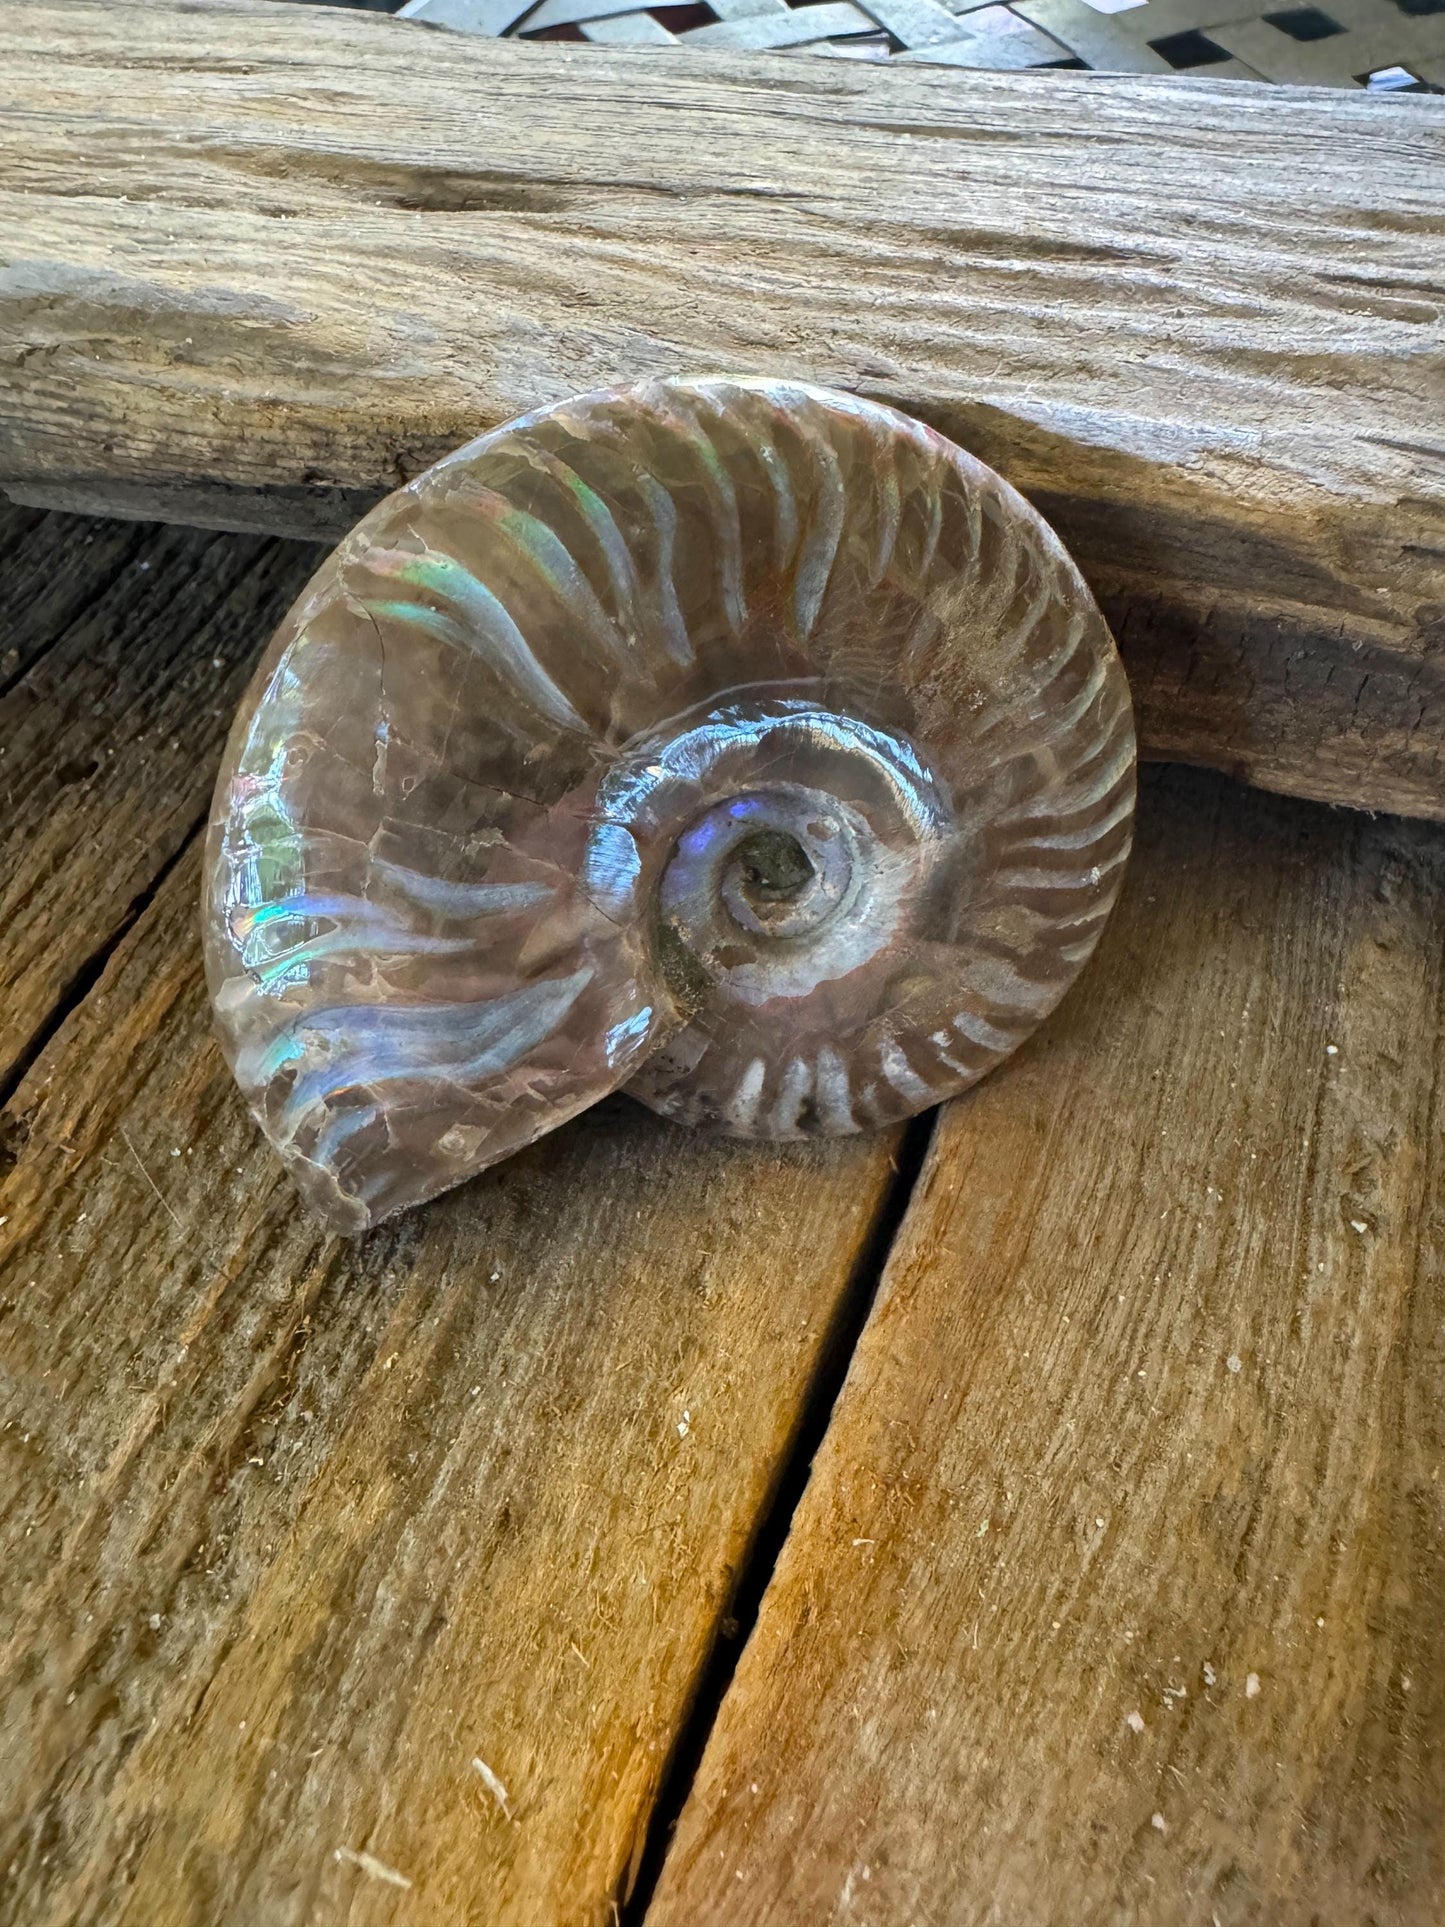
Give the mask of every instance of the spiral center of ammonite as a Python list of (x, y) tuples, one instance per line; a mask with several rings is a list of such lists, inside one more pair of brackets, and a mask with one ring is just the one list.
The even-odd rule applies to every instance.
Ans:
[(729, 912), (740, 927), (760, 936), (785, 937), (813, 930), (838, 900), (826, 857), (812, 856), (798, 836), (782, 828), (762, 828), (746, 833), (737, 843), (720, 879), (720, 895)]
[(905, 741), (808, 699), (769, 696), (681, 721), (673, 733), (641, 743), (612, 770), (602, 787), (583, 880), (593, 900), (617, 916), (634, 890), (652, 893), (656, 954), (679, 1006), (691, 1013), (716, 1000), (754, 1005), (801, 998), (868, 965), (906, 920), (940, 841), (948, 809), (931, 776)]
[(738, 845), (735, 855), (739, 876), (739, 888), (758, 915), (768, 914), (769, 909), (793, 903), (817, 873), (797, 839), (784, 832), (762, 830), (750, 834)]
[(708, 950), (725, 966), (757, 952), (759, 939), (784, 944), (813, 936), (856, 897), (859, 850), (869, 831), (856, 810), (800, 785), (780, 785), (732, 796), (703, 811), (682, 834), (662, 879), (659, 908), (675, 929), (704, 936)]

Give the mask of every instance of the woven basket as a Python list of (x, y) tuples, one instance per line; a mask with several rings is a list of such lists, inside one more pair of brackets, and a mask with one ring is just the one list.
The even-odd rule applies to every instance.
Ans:
[[(704, 0), (639, 8), (634, 0), (408, 0), (399, 13), (430, 24), (476, 34), (749, 50), (801, 51), (838, 57), (930, 62), (990, 69), (1068, 67), (1137, 73), (1181, 72), (1217, 77), (1415, 92), (1445, 92), (1445, 0), (1322, 0), (1319, 5), (1265, 3), (1260, 11), (1247, 0), (994, 0)], [(362, 0), (389, 9), (388, 0)]]

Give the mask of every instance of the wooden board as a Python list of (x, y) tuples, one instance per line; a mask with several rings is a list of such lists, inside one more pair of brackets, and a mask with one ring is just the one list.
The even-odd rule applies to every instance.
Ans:
[[(309, 557), (280, 545), (148, 529), (107, 559), (111, 531), (18, 513), (8, 532), (27, 563), (26, 794), (44, 773), (44, 720), (67, 741), (91, 705), (113, 769), (53, 804), (73, 827), (49, 849), (56, 932), (78, 919), (100, 975), (34, 1004), (51, 1039), (0, 1114), (0, 1908), (6, 1927), (406, 1927), (801, 1920), (895, 1927), (996, 1916), (1013, 1927), (1129, 1920), (1430, 1927), (1445, 1868), (1445, 1529), (1439, 1341), (1445, 1285), (1445, 834), (1257, 798), (1197, 772), (1154, 772), (1144, 786), (1141, 846), (1117, 924), (1061, 1016), (1002, 1074), (946, 1113), (792, 1529), (773, 1494), (802, 1482), (799, 1436), (819, 1432), (901, 1198), (889, 1140), (810, 1150), (731, 1147), (678, 1131), (618, 1100), (466, 1189), (354, 1246), (313, 1230), (245, 1116), (210, 1040), (193, 932), (199, 858), (159, 729), (215, 655), (240, 674), (243, 629)], [(130, 920), (85, 922), (88, 898), (127, 860), (150, 879)], [(732, 1685), (707, 1659), (782, 1544)], [(128, 793), (165, 786), (140, 857), (123, 851)], [(716, 1720), (669, 1857), (661, 1854), (693, 1738)], [(30, 936), (25, 912), (0, 921), (0, 973)], [(43, 834), (44, 816), (18, 816), (0, 859)], [(198, 766), (216, 753), (206, 720), (190, 739)]]
[(103, 522), (45, 513), (0, 501), (0, 695), (8, 694), (40, 654), (51, 647), (68, 626), (142, 552), (150, 531), (124, 521)]
[(647, 1927), (799, 1921), (888, 1927), (1216, 1922), (1218, 1927), (1434, 1927), (1445, 1886), (1445, 1393), (1440, 1346), (1445, 1297), (1445, 836), (1243, 797), (1218, 779), (1177, 771), (1144, 787), (1142, 843), (1118, 918), (1058, 1022), (943, 1120), (757, 1625), (711, 1735)]
[(1134, 672), (1146, 747), (1324, 799), (1445, 816), (1445, 471), (1442, 466), (1443, 103), (1167, 79), (1009, 74), (490, 42), (342, 9), (168, 0), (9, 0), (0, 19), (0, 358), (0, 482), (25, 499), (295, 532), (334, 532), (380, 491), (498, 419), (592, 384), (704, 368), (806, 375), (900, 404), (960, 439), (1031, 495), (1061, 530), (1104, 602)]
[(97, 524), (52, 514), (27, 533), (16, 528), (14, 508), (0, 524), (0, 551), (12, 540), (15, 563), (0, 600), (0, 654), (23, 666), (0, 700), (0, 1095), (45, 1037), (52, 1015), (93, 981), (109, 949), (206, 815), (222, 742), (259, 650), (320, 558), (309, 546), (120, 523)]
[[(8, 1925), (283, 1927), (288, 1923), (608, 1921), (746, 1554), (823, 1366), (872, 1275), (871, 1242), (894, 1185), (889, 1138), (781, 1152), (708, 1143), (618, 1100), (441, 1204), (356, 1244), (327, 1238), (307, 1220), (231, 1086), (210, 1034), (195, 933), (200, 861), (194, 837), (169, 861), (187, 811), (184, 749), (203, 799), (217, 745), (210, 717), (282, 572), (306, 558), (254, 540), (149, 531), (150, 586), (123, 571), (37, 655), (52, 695), (28, 710), (28, 766), (0, 840), (11, 875), (45, 831), (25, 792), (84, 718), (117, 744), (95, 786), (49, 805), (68, 826), (33, 894), (96, 945), (110, 925), (87, 906), (113, 868), (150, 863), (152, 893), (0, 1114), (0, 1911)], [(34, 912), (0, 920), (0, 969), (32, 945)]]
[(0, 1186), (0, 1287), (4, 1301), (0, 1500), (5, 1604), (0, 1812), (17, 1922), (255, 1923), (605, 1919), (636, 1850), (668, 1753), (890, 1177), (887, 1141), (781, 1155), (687, 1138), (620, 1101), (437, 1206), (354, 1247), (317, 1234), (242, 1112), (210, 1039), (192, 934), (199, 865), (186, 858), (0, 1120), (12, 1164)]

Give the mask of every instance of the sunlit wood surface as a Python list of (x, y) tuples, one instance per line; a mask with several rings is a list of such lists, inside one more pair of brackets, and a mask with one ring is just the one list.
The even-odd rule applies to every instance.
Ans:
[[(1146, 750), (1331, 802), (1445, 818), (1445, 494), (1441, 426), (1445, 418), (1445, 101), (1152, 74), (1011, 73), (762, 53), (526, 44), (475, 38), (369, 12), (259, 0), (5, 0), (0, 15), (0, 484), (33, 502), (293, 535), (337, 535), (381, 494), (488, 427), (581, 390), (656, 376), (719, 373), (812, 379), (899, 406), (952, 436), (1022, 489), (1057, 527), (1104, 606), (1131, 670)], [(1382, 0), (1407, 34), (1445, 40), (1434, 0)], [(1094, 32), (1128, 40), (1160, 0), (1115, 16), (1066, 0)]]
[(7, 512), (0, 608), (0, 1007), (6, 1018), (0, 1173), (0, 1912), (6, 1927), (535, 1927), (1147, 1923), (1431, 1927), (1440, 1895), (1445, 1615), (1441, 1513), (1443, 832), (1265, 797), (1195, 771), (1151, 772), (1125, 902), (1096, 962), (1040, 1037), (929, 1132), (777, 1151), (694, 1138), (618, 1099), (450, 1197), (351, 1245), (313, 1228), (244, 1113), (209, 1034), (196, 942), (197, 836), (224, 720), (251, 655), (314, 558), (282, 543)]

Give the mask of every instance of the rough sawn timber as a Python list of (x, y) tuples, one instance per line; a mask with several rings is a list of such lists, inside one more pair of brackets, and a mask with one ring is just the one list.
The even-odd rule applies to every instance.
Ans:
[(1326, 800), (1445, 816), (1445, 297), (1445, 103), (1203, 81), (955, 71), (487, 42), (370, 14), (251, 0), (6, 0), (0, 27), (0, 481), (20, 499), (299, 534), (333, 534), (380, 492), (486, 426), (571, 391), (655, 373), (716, 370), (804, 375), (899, 404), (955, 436), (1021, 486), (1056, 524), (1100, 595), (1131, 668), (1146, 749)]
[(249, 1927), (611, 1924), (692, 1690), (890, 1178), (887, 1138), (801, 1151), (717, 1146), (618, 1101), (434, 1205), (358, 1243), (327, 1237), (308, 1219), (233, 1090), (210, 1034), (194, 931), (200, 864), (190, 851), (0, 1117), (0, 1843), (6, 1927)]
[(841, 1322), (855, 1323), (894, 1179), (891, 1136), (793, 1149), (719, 1144), (617, 1100), (439, 1203), (357, 1243), (327, 1237), (308, 1219), (236, 1092), (212, 1036), (198, 945), (199, 837), (223, 728), (253, 654), (310, 560), (298, 544), (6, 512), (0, 523), (14, 566), (0, 593), (0, 665), (19, 676), (0, 704), (0, 1078), (24, 1072), (0, 1115), (0, 1919), (6, 1927), (534, 1927), (547, 1920), (611, 1927), (691, 1698)]
[(1350, 818), (1238, 793), (1203, 773), (1170, 771), (1145, 784), (1132, 878), (1089, 973), (1048, 1027), (984, 1086), (946, 1110), (756, 1625), (710, 1738), (646, 1927), (807, 1922), (810, 1927), (1251, 1927), (1438, 1927), (1445, 1884), (1445, 1265), (1445, 838), (1435, 827)]
[(299, 591), (321, 553), (299, 544), (129, 522), (41, 514), (26, 528), (23, 511), (0, 502), (0, 890), (0, 1094), (6, 1094), (61, 1010), (98, 973), (109, 951), (205, 818), (222, 742), (264, 639)]

